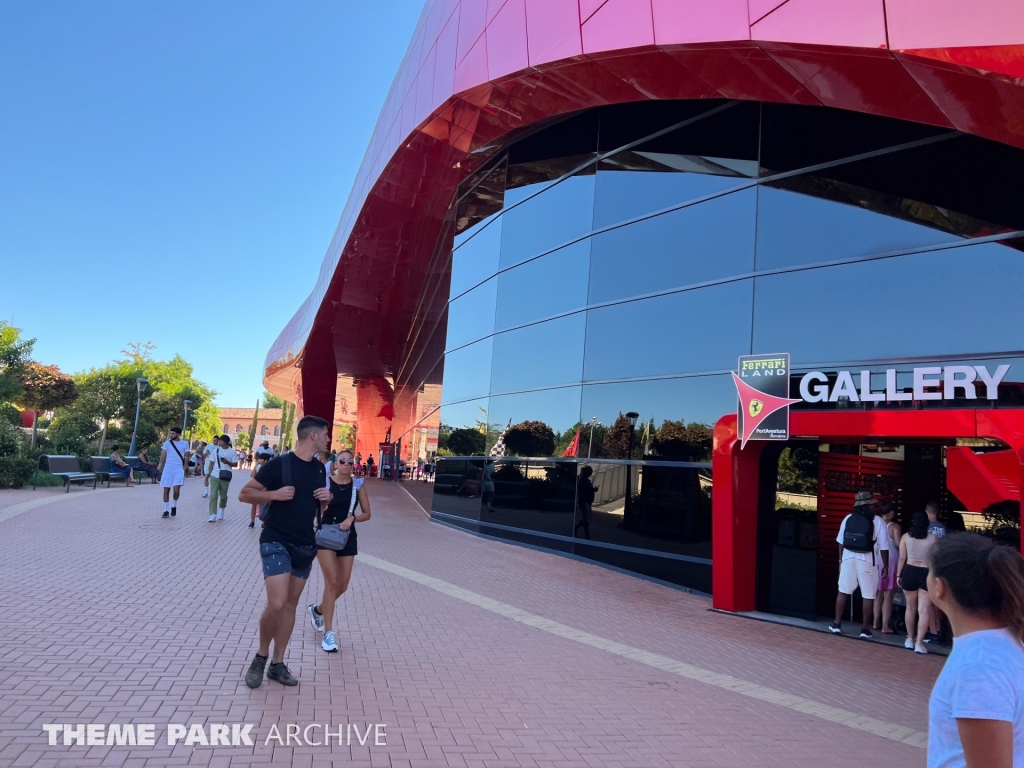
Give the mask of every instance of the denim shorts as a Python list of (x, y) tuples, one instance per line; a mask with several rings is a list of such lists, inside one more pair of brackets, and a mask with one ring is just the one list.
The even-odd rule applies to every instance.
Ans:
[(278, 542), (268, 542), (259, 544), (264, 578), (290, 573), (294, 576), (304, 580), (308, 580), (315, 557), (315, 546), (303, 547), (288, 545)]

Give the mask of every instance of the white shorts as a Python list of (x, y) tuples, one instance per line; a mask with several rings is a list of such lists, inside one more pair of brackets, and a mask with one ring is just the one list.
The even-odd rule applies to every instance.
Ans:
[(184, 477), (184, 473), (182, 467), (178, 466), (174, 467), (165, 467), (161, 475), (161, 485), (164, 489), (183, 485)]
[(879, 571), (877, 565), (869, 561), (857, 559), (847, 559), (842, 561), (840, 571), (838, 586), (840, 592), (851, 596), (859, 586), (864, 599), (874, 599), (877, 591), (879, 580)]

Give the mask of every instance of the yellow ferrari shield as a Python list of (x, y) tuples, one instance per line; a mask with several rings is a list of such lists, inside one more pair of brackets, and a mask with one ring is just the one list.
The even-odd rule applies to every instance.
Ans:
[(750, 401), (748, 408), (748, 411), (751, 417), (756, 417), (760, 413), (764, 406), (764, 402), (755, 399)]

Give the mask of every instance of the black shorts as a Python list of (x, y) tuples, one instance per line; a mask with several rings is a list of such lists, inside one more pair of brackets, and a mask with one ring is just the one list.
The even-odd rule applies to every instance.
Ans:
[(927, 591), (927, 585), (926, 581), (929, 570), (928, 568), (906, 564), (901, 574), (902, 588), (905, 592), (921, 590)]

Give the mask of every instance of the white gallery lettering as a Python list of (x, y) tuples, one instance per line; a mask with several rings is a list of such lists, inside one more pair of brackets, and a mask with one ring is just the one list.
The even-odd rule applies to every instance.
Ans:
[(987, 367), (982, 365), (973, 366), (961, 365), (922, 367), (913, 369), (912, 387), (910, 391), (897, 387), (897, 369), (887, 369), (885, 390), (873, 390), (871, 381), (872, 373), (869, 369), (856, 372), (842, 370), (834, 374), (835, 382), (830, 385), (830, 377), (821, 371), (811, 371), (801, 378), (799, 388), (800, 397), (807, 403), (836, 402), (844, 398), (852, 402), (885, 402), (947, 400), (956, 399), (958, 391), (967, 400), (985, 399), (997, 401), (999, 385), (1010, 369), (1010, 365), (1003, 364), (996, 367), (995, 372), (990, 373)]

